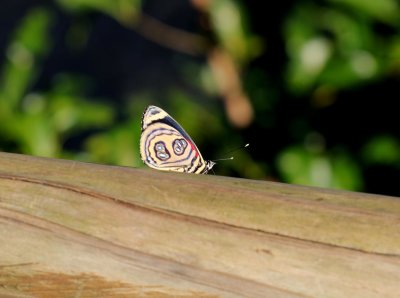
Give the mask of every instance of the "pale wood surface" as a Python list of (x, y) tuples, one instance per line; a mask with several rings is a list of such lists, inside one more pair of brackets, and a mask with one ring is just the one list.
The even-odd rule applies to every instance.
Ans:
[(107, 166), (5, 153), (0, 154), (0, 297), (329, 297), (400, 297), (400, 199), (396, 198), (217, 176), (164, 173), (151, 170)]

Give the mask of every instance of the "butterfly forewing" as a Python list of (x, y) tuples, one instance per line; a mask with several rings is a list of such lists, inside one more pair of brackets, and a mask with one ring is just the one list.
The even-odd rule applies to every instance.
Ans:
[(167, 113), (162, 109), (155, 106), (149, 106), (144, 112), (142, 120), (142, 133), (140, 141), (140, 151), (142, 160), (149, 166), (158, 170), (182, 172), (193, 173), (206, 173), (215, 164), (212, 162), (205, 162), (194, 142), (181, 126)]

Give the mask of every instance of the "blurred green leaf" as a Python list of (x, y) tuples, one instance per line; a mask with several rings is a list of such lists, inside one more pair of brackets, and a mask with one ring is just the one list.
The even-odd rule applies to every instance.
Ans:
[(85, 81), (82, 77), (66, 75), (58, 76), (53, 88), (49, 93), (47, 99), (49, 112), (54, 122), (53, 124), (59, 133), (69, 132), (91, 128), (98, 128), (107, 126), (112, 123), (114, 116), (114, 111), (111, 106), (92, 99), (84, 98), (82, 94), (84, 89), (87, 84), (81, 84)]
[(16, 30), (7, 50), (7, 61), (0, 75), (0, 100), (5, 102), (3, 108), (9, 110), (13, 110), (20, 101), (34, 79), (39, 69), (40, 58), (48, 51), (50, 42), (49, 35), (49, 27), (51, 20), (51, 15), (47, 10), (39, 8), (28, 12), (19, 26)]
[(398, 139), (392, 136), (386, 135), (382, 135), (373, 137), (364, 147), (362, 151), (362, 155), (364, 159), (367, 164), (379, 164), (390, 165), (400, 167), (400, 143)]
[(399, 19), (400, 9), (399, 2), (396, 0), (378, 0), (380, 1), (372, 0), (329, 0), (334, 4), (341, 4), (361, 13), (363, 13), (368, 16), (375, 19), (392, 24), (398, 24)]
[(340, 9), (334, 6), (319, 6), (314, 4), (298, 5), (288, 19), (285, 26), (286, 48), (290, 58), (288, 66), (288, 85), (294, 93), (303, 93), (308, 91), (312, 88), (325, 85), (336, 88), (345, 88), (375, 77), (381, 73), (383, 69), (391, 60), (387, 53), (387, 48), (379, 35), (375, 34), (371, 23), (356, 12)]
[(281, 152), (277, 160), (277, 166), (285, 182), (297, 184), (353, 190), (357, 190), (361, 189), (362, 185), (361, 173), (356, 163), (345, 153), (340, 151), (327, 154), (314, 153), (300, 146), (293, 146)]
[[(263, 64), (250, 63), (263, 51), (263, 41), (251, 31), (250, 25), (259, 24), (257, 19), (252, 19), (246, 8), (247, 2), (240, 0), (217, 0), (210, 2), (207, 32), (214, 34), (213, 46), (227, 51), (242, 74), (241, 82), (254, 107), (256, 118), (251, 127), (242, 131), (234, 130), (225, 119), (221, 101), (213, 103), (207, 99), (216, 97), (221, 93), (207, 62), (201, 59), (190, 60), (177, 54), (172, 62), (178, 62), (183, 88), (169, 85), (160, 90), (146, 86), (141, 94), (133, 93), (121, 98), (91, 98), (92, 79), (79, 73), (59, 74), (66, 69), (59, 70), (46, 84), (48, 90), (34, 90), (37, 76), (52, 44), (51, 35), (53, 20), (52, 7), (27, 10), (26, 15), (18, 22), (9, 42), (0, 74), (0, 147), (11, 151), (44, 156), (63, 157), (119, 165), (142, 166), (139, 154), (140, 121), (143, 110), (148, 104), (156, 104), (163, 108), (180, 123), (196, 142), (205, 158), (210, 159), (229, 157), (228, 151), (244, 144), (243, 139), (248, 137), (261, 141), (248, 149), (236, 152), (234, 161), (219, 162), (214, 172), (251, 178), (272, 179), (268, 174), (277, 172), (285, 182), (357, 190), (362, 190), (363, 184), (360, 167), (378, 164), (397, 170), (400, 166), (400, 140), (393, 135), (371, 135), (358, 156), (352, 150), (361, 144), (347, 144), (340, 150), (325, 147), (325, 139), (311, 131), (314, 124), (309, 116), (320, 112), (315, 109), (331, 105), (334, 111), (336, 97), (357, 86), (386, 79), (396, 80), (400, 69), (399, 4), (397, 0), (365, 0), (295, 1), (285, 13), (281, 11), (276, 26), (277, 36), (265, 36), (268, 42), (284, 40), (287, 56), (276, 64), (272, 57), (263, 57)], [(68, 18), (64, 36), (57, 38), (57, 47), (63, 47), (63, 41), (74, 54), (87, 53), (98, 14), (104, 14), (132, 29), (141, 16), (142, 0), (56, 0), (60, 7), (77, 15)], [(252, 152), (253, 147), (262, 147), (261, 140), (267, 139), (272, 134), (279, 134), (275, 143), (266, 150), (258, 148)], [(287, 101), (294, 98), (306, 99), (297, 103), (295, 112)], [(328, 142), (332, 147), (339, 140), (332, 138)], [(272, 53), (282, 47), (271, 44)], [(274, 68), (287, 69), (283, 76)], [(266, 64), (274, 66), (271, 70), (263, 68)], [(282, 36), (277, 35), (282, 31), (280, 20), (284, 25)], [(304, 144), (298, 140), (307, 135)], [(293, 146), (281, 148), (291, 141)], [(202, 41), (210, 36), (201, 36)], [(276, 165), (270, 164), (276, 158)], [(144, 87), (137, 85), (136, 90)]]
[(102, 162), (106, 161), (107, 163), (125, 166), (140, 166), (144, 163), (141, 162), (139, 150), (139, 138), (140, 128), (135, 121), (135, 123), (128, 123), (117, 126), (110, 130), (103, 133), (99, 133), (92, 136), (85, 141), (85, 148), (90, 154), (90, 160), (96, 162)]
[(123, 23), (128, 23), (130, 24), (135, 21), (138, 16), (141, 8), (141, 0), (57, 0), (59, 4), (67, 9), (78, 12), (95, 10), (100, 11), (118, 20)]
[(261, 39), (251, 33), (245, 9), (239, 1), (225, 0), (216, 0), (211, 2), (210, 16), (213, 24), (213, 27), (218, 37), (221, 44), (235, 59), (239, 65), (246, 64), (253, 58), (260, 54), (263, 48), (263, 45)]

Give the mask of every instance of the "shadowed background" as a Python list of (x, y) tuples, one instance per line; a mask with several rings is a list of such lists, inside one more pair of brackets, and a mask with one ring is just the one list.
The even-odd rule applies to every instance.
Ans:
[(371, 0), (281, 1), (266, 9), (261, 1), (201, 0), (142, 1), (136, 0), (61, 0), (55, 1), (4, 0), (0, 12), (0, 150), (35, 155), (137, 167), (143, 166), (139, 154), (140, 120), (146, 105), (154, 104), (163, 108), (182, 125), (195, 141), (206, 159), (224, 158), (232, 148), (250, 143), (248, 150), (236, 151), (234, 161), (219, 162), (215, 168), (216, 174), (394, 195), (400, 195), (400, 126), (397, 121), (400, 75), (400, 7), (396, 0)]

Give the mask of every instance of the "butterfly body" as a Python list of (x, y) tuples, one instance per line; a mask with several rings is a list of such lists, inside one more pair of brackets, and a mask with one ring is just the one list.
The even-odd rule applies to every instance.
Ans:
[(160, 108), (155, 106), (148, 106), (144, 112), (142, 120), (142, 132), (140, 142), (140, 152), (143, 162), (150, 167), (158, 170), (169, 171), (203, 174), (207, 173), (214, 165), (215, 163), (211, 161), (205, 161), (201, 155), (196, 145), (186, 132), (170, 115)]

